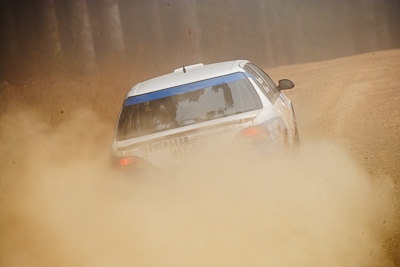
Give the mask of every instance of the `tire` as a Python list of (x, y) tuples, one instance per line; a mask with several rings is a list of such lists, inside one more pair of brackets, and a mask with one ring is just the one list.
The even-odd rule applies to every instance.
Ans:
[(295, 133), (293, 145), (292, 151), (293, 153), (291, 154), (295, 155), (298, 155), (300, 151), (300, 139), (298, 131), (297, 124), (295, 126)]

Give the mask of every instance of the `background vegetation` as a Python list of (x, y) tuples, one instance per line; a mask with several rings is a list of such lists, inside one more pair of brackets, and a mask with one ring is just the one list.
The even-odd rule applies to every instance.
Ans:
[(80, 73), (107, 66), (127, 66), (140, 72), (146, 78), (169, 72), (176, 67), (199, 62), (208, 63), (239, 58), (249, 59), (267, 67), (312, 61), (317, 61), (367, 52), (400, 47), (400, 0), (350, 0), (346, 1), (326, 0), (17, 0), (1, 0), (0, 57), (0, 78), (9, 80), (13, 77), (20, 79), (60, 69), (72, 73)]

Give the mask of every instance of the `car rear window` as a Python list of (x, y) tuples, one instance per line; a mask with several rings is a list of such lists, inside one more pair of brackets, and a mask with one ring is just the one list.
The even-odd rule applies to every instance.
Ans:
[(240, 72), (228, 75), (184, 85), (132, 97), (126, 99), (122, 108), (117, 127), (117, 140), (119, 141), (132, 138), (202, 122), (242, 113), (261, 108), (262, 104), (256, 92), (251, 84), (243, 73)]

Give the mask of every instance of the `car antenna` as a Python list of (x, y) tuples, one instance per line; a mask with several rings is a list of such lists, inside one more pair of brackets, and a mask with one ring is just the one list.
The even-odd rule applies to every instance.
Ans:
[(183, 72), (186, 73), (186, 70), (184, 64), (183, 66), (182, 69), (183, 67)]

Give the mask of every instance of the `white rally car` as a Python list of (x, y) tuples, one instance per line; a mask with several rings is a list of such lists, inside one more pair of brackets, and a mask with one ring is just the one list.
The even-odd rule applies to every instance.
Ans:
[(231, 149), (242, 144), (254, 147), (255, 151), (268, 154), (276, 150), (292, 151), (299, 141), (296, 120), (291, 102), (281, 90), (293, 88), (294, 84), (289, 79), (280, 80), (278, 87), (265, 72), (251, 62), (244, 60), (237, 60), (206, 65), (198, 64), (184, 67), (177, 69), (172, 73), (151, 79), (137, 84), (129, 91), (123, 104), (115, 128), (112, 146), (112, 154), (115, 164), (122, 166), (138, 166), (149, 165), (161, 168), (176, 165), (197, 155), (204, 154), (217, 148), (221, 150)]

